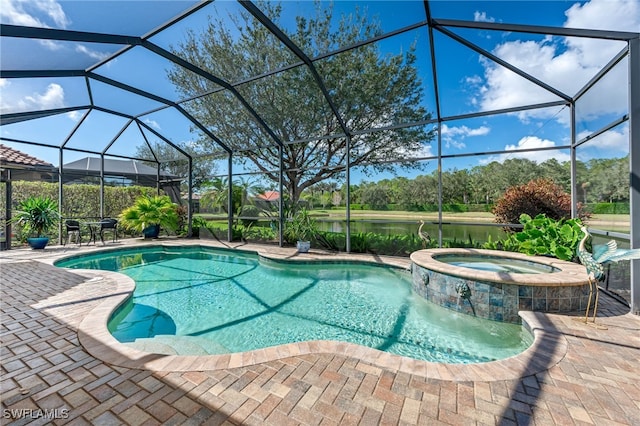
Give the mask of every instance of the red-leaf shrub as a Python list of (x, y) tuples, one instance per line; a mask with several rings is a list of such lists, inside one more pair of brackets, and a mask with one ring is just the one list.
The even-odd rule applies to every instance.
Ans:
[[(562, 188), (549, 179), (541, 178), (529, 182), (523, 185), (515, 186), (507, 189), (502, 197), (494, 205), (493, 212), (498, 223), (519, 223), (519, 218), (521, 214), (525, 213), (534, 218), (539, 214), (544, 214), (549, 218), (557, 220), (571, 218), (571, 197), (569, 193), (564, 192)], [(583, 219), (588, 218), (588, 214), (584, 212), (580, 203), (578, 203), (578, 218)]]

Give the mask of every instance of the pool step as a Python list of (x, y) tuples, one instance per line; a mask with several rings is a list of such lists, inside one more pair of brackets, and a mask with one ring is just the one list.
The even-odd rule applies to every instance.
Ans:
[(163, 343), (154, 341), (151, 337), (146, 339), (136, 339), (136, 341), (123, 343), (125, 345), (134, 349), (150, 353), (170, 355), (178, 355), (177, 351), (171, 346)]
[(201, 355), (230, 353), (230, 351), (222, 345), (214, 341), (203, 338), (188, 336), (164, 335), (158, 335), (151, 338), (137, 338), (135, 342), (125, 343), (129, 346), (146, 352), (170, 355)]

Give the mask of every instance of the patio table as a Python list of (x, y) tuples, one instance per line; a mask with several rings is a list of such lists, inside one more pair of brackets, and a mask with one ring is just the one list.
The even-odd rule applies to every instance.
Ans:
[(87, 245), (93, 241), (94, 244), (96, 244), (97, 236), (100, 230), (100, 226), (101, 222), (99, 221), (87, 221), (81, 223), (86, 226), (89, 230), (90, 236), (89, 240), (87, 243)]

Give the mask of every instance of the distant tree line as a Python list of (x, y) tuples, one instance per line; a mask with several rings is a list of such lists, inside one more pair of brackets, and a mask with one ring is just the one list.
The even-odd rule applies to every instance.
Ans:
[[(469, 169), (443, 171), (442, 176), (442, 190), (443, 204), (493, 204), (511, 187), (525, 184), (531, 180), (543, 177), (552, 180), (566, 192), (571, 193), (571, 174), (569, 162), (560, 163), (554, 158), (541, 163), (526, 159), (514, 158), (500, 163), (496, 161)], [(394, 205), (404, 210), (422, 210), (423, 206), (438, 205), (438, 179), (437, 172), (427, 175), (420, 175), (412, 179), (400, 177), (373, 182), (363, 181), (360, 185), (351, 185), (351, 203), (365, 205), (375, 209), (382, 209), (390, 205)], [(577, 191), (578, 201), (584, 204), (593, 203), (624, 203), (629, 201), (629, 158), (627, 157), (608, 159), (593, 159), (586, 162), (577, 161)], [(324, 181), (302, 197), (314, 207), (329, 207), (333, 205), (344, 205), (345, 189)]]

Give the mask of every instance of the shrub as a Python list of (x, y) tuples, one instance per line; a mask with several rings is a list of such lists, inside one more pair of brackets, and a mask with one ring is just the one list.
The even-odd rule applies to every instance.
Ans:
[(252, 219), (260, 216), (261, 212), (259, 208), (254, 205), (245, 205), (241, 208), (240, 213), (241, 218), (242, 216), (241, 222), (245, 227), (249, 227), (253, 225), (257, 222), (257, 219)]
[(284, 238), (289, 243), (295, 243), (298, 241), (309, 241), (314, 238), (318, 230), (317, 224), (314, 218), (311, 217), (306, 209), (299, 209), (290, 220), (285, 223), (284, 232)]
[[(526, 184), (512, 187), (507, 189), (505, 193), (496, 203), (493, 209), (494, 214), (498, 223), (518, 223), (521, 215), (525, 214), (531, 217), (535, 217), (543, 213), (547, 218), (557, 220), (571, 218), (571, 196), (551, 180), (542, 178), (530, 181)], [(583, 211), (582, 205), (578, 202), (578, 217), (584, 219), (588, 217), (587, 213)]]
[(529, 215), (522, 214), (519, 221), (524, 225), (522, 231), (512, 234), (505, 239), (497, 242), (489, 241), (483, 245), (483, 248), (492, 249), (501, 249), (519, 252), (531, 255), (541, 255), (552, 256), (562, 260), (575, 261), (577, 247), (583, 235), (580, 227), (582, 222), (578, 219), (563, 219), (557, 220), (551, 219), (541, 214), (532, 219)]

